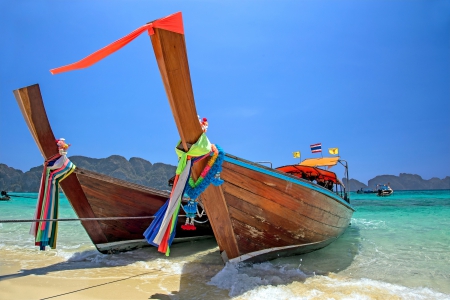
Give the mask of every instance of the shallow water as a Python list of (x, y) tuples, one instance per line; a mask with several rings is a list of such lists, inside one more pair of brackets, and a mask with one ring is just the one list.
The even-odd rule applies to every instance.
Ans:
[[(146, 294), (146, 299), (257, 299), (263, 298), (290, 299), (450, 299), (450, 190), (440, 191), (396, 191), (391, 197), (381, 198), (373, 194), (352, 194), (352, 204), (356, 209), (350, 227), (339, 239), (324, 249), (304, 255), (277, 259), (269, 262), (258, 264), (223, 265), (219, 255), (217, 245), (213, 239), (172, 245), (170, 258), (164, 256), (151, 247), (113, 255), (104, 255), (97, 252), (79, 222), (61, 222), (56, 250), (39, 251), (28, 233), (30, 223), (0, 223), (0, 286), (16, 278), (32, 278), (41, 276), (57, 279), (100, 279), (114, 282), (133, 279), (133, 283), (121, 287)], [(33, 218), (37, 194), (15, 194), (23, 197), (17, 197), (8, 202), (0, 202), (0, 219), (29, 219)], [(67, 200), (61, 196), (60, 218), (74, 218), (75, 214)]]

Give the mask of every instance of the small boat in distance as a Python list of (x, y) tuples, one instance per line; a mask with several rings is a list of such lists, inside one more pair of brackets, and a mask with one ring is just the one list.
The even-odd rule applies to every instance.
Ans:
[(6, 191), (1, 191), (0, 201), (8, 201), (10, 200), (10, 196), (8, 195)]
[(392, 188), (391, 188), (389, 183), (387, 184), (377, 184), (376, 189), (377, 196), (384, 197), (389, 196), (393, 194), (393, 192)]
[(362, 188), (356, 192), (358, 193), (356, 194), (364, 194), (377, 193), (377, 191), (376, 190), (372, 190), (368, 189), (364, 190)]
[[(162, 191), (132, 183), (105, 175), (76, 167), (75, 171), (59, 183), (79, 219), (89, 219), (81, 220), (82, 224), (97, 250), (105, 254), (126, 251), (151, 245), (144, 239), (143, 233), (152, 221), (155, 214), (165, 203), (171, 194), (166, 191)], [(14, 94), (28, 127), (44, 158), (48, 159), (58, 153), (58, 147), (45, 110), (39, 86), (37, 84), (15, 90)], [(176, 234), (174, 242), (178, 242), (213, 237), (212, 229), (205, 216), (199, 220), (205, 222), (197, 225), (197, 230), (184, 231), (180, 228), (185, 222), (186, 217), (180, 216), (176, 226)]]

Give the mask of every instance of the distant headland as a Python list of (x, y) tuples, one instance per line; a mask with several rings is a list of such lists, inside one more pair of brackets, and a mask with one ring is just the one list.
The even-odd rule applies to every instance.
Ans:
[(400, 176), (390, 175), (379, 175), (369, 180), (367, 185), (355, 179), (351, 179), (347, 181), (345, 177), (343, 181), (346, 186), (350, 186), (350, 191), (356, 191), (361, 189), (366, 190), (375, 190), (377, 184), (385, 184), (389, 183), (390, 187), (394, 190), (425, 190), (446, 189), (450, 189), (450, 176), (447, 176), (443, 179), (441, 179), (434, 177), (428, 180), (423, 179), (421, 176), (414, 174), (400, 173)]
[[(138, 184), (162, 190), (169, 190), (168, 180), (175, 175), (176, 166), (162, 163), (152, 163), (144, 159), (135, 157), (128, 159), (118, 155), (113, 155), (106, 158), (98, 159), (81, 156), (71, 156), (70, 159), (76, 166), (89, 170)], [(380, 175), (369, 180), (367, 185), (355, 179), (348, 180), (344, 177), (343, 182), (352, 191), (374, 189), (377, 184), (384, 184), (389, 183), (393, 190), (421, 190), (444, 189), (450, 189), (450, 176), (446, 176), (444, 179), (434, 178), (427, 180), (418, 175), (412, 174), (400, 173), (400, 176), (390, 175)], [(9, 167), (5, 164), (0, 163), (0, 189), (13, 192), (38, 192), (43, 168), (42, 166), (35, 167), (26, 172)]]

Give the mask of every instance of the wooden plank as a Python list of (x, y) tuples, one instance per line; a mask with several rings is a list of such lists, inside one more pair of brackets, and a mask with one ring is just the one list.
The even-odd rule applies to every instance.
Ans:
[[(114, 178), (106, 177), (94, 172), (83, 170), (78, 170), (77, 175), (85, 194), (96, 217), (112, 217), (116, 216), (127, 217), (153, 216), (166, 201), (169, 197), (169, 193), (138, 185)], [(110, 242), (128, 240), (139, 239), (143, 239), (143, 233), (148, 227), (153, 219), (147, 219), (119, 220), (107, 220), (99, 221), (104, 232)], [(193, 237), (203, 235), (213, 235), (212, 230), (208, 223), (196, 225), (197, 230), (193, 231), (187, 231), (179, 229), (185, 222), (185, 218), (179, 217), (177, 225), (177, 231), (176, 238), (183, 237)], [(205, 217), (200, 220), (207, 220)]]
[[(105, 184), (101, 181), (90, 178), (85, 178), (79, 175), (79, 178), (94, 214), (98, 217), (112, 217), (117, 216), (126, 217), (149, 216), (154, 215), (159, 208), (164, 204), (167, 198), (148, 197), (152, 195), (143, 194), (136, 191), (109, 184)], [(108, 238), (108, 242), (132, 239), (142, 239), (145, 230), (154, 219), (147, 219), (125, 220), (117, 220), (99, 221), (105, 234)], [(150, 201), (145, 201), (147, 199)]]
[(221, 177), (226, 181), (250, 192), (258, 191), (258, 194), (262, 195), (266, 198), (296, 212), (310, 215), (311, 219), (320, 220), (324, 218), (330, 220), (328, 223), (336, 227), (347, 226), (345, 219), (353, 213), (339, 202), (325, 195), (318, 192), (293, 183), (248, 169), (226, 162), (223, 166)]
[(240, 249), (243, 253), (247, 253), (276, 247), (286, 246), (290, 245), (284, 241), (280, 240), (276, 240), (274, 236), (269, 232), (260, 231), (260, 230), (246, 223), (240, 222), (239, 220), (233, 219), (233, 226), (238, 229), (239, 234), (238, 236), (240, 243), (239, 242)]
[[(286, 231), (283, 226), (277, 226), (277, 224), (271, 223), (265, 220), (260, 219), (259, 216), (250, 215), (243, 211), (237, 209), (231, 206), (229, 209), (232, 220), (233, 223), (235, 220), (247, 225), (263, 233), (271, 239), (276, 241), (278, 245), (292, 245), (304, 243), (308, 243), (310, 239), (303, 238), (301, 235), (296, 235), (291, 232)], [(235, 229), (236, 235), (242, 235), (241, 232)], [(314, 240), (321, 240), (325, 238), (320, 235), (321, 239), (317, 238)]]
[(227, 205), (226, 205), (223, 191), (221, 186), (215, 186), (211, 185), (202, 193), (201, 198), (217, 241), (219, 246), (220, 251), (226, 251), (227, 256), (229, 259), (237, 257), (241, 255), (238, 246), (233, 229), (230, 216)]
[[(244, 217), (248, 216), (255, 219), (264, 224), (269, 224), (275, 228), (275, 230), (280, 231), (282, 235), (288, 235), (295, 239), (303, 240), (308, 242), (321, 240), (330, 237), (322, 232), (314, 232), (307, 224), (307, 222), (301, 222), (302, 219), (291, 220), (286, 218), (286, 216), (281, 216), (273, 212), (264, 210), (232, 195), (225, 192), (229, 205), (230, 205), (229, 210), (232, 218), (238, 219), (245, 223)], [(264, 225), (258, 226), (254, 225), (255, 227), (259, 227), (263, 230), (269, 230), (269, 228)], [(235, 213), (239, 211), (239, 214)]]
[[(296, 219), (303, 217), (325, 224), (332, 227), (343, 227), (339, 225), (342, 218), (328, 212), (328, 210), (323, 210), (306, 202), (299, 200), (293, 197), (298, 195), (298, 193), (287, 193), (265, 186), (263, 182), (254, 181), (250, 178), (246, 177), (241, 174), (235, 172), (231, 173), (226, 172), (222, 172), (222, 178), (228, 182), (224, 188), (226, 192), (234, 195), (248, 202), (253, 201), (253, 205), (260, 207), (265, 211), (279, 211), (279, 214), (283, 215), (287, 218)], [(235, 178), (246, 178), (245, 183), (240, 183), (239, 187), (231, 182), (236, 182)], [(314, 199), (317, 201), (322, 201), (321, 197), (316, 195)], [(307, 189), (298, 191), (304, 194), (310, 191), (306, 190)], [(254, 190), (258, 190), (258, 194), (254, 194)]]
[[(151, 40), (158, 65), (175, 122), (180, 135), (183, 147), (187, 152), (189, 144), (194, 144), (203, 133), (199, 122), (195, 104), (187, 57), (184, 35), (156, 28), (155, 34), (151, 36)], [(239, 256), (238, 246), (234, 236), (232, 224), (221, 188), (214, 186), (210, 186), (203, 193), (201, 198), (207, 213), (217, 241), (221, 251), (226, 251), (228, 258), (233, 258)], [(200, 174), (207, 162), (205, 159), (193, 166), (192, 174), (195, 180)]]
[[(259, 207), (263, 211), (279, 217), (283, 220), (288, 220), (300, 226), (301, 223), (317, 234), (328, 236), (334, 236), (344, 228), (341, 227), (337, 227), (327, 224), (325, 219), (319, 220), (315, 220), (309, 217), (307, 211), (300, 214), (282, 206), (275, 202), (268, 201), (261, 196), (260, 195), (252, 194), (235, 186), (227, 184), (224, 188), (226, 194), (230, 194), (241, 200), (249, 203), (256, 207)], [(278, 225), (281, 226), (289, 226), (283, 222)], [(245, 213), (252, 214), (251, 210)], [(244, 206), (240, 207), (244, 209)]]
[[(303, 210), (305, 205), (311, 206), (336, 217), (336, 223), (344, 215), (348, 212), (352, 213), (348, 208), (339, 202), (314, 190), (287, 181), (245, 168), (226, 161), (223, 165), (222, 178), (236, 185), (249, 190), (258, 190), (260, 194), (269, 195), (273, 195), (273, 199), (282, 205), (294, 210)], [(288, 194), (294, 201), (284, 198)]]
[(100, 180), (77, 173), (78, 177), (86, 194), (100, 200), (99, 206), (102, 210), (101, 214), (112, 216), (147, 216), (150, 212), (152, 216), (167, 200), (168, 197), (150, 194), (143, 191), (129, 188), (125, 186), (117, 185)]
[(116, 186), (135, 191), (135, 192), (144, 194), (148, 197), (154, 197), (158, 199), (168, 199), (170, 196), (170, 192), (156, 189), (146, 186), (144, 186), (134, 183), (123, 180), (85, 169), (78, 168), (74, 171), (81, 182), (81, 177), (85, 178), (86, 184), (90, 181), (97, 182), (102, 182), (102, 185), (111, 186)]
[[(36, 84), (31, 86), (18, 89), (13, 91), (17, 102), (19, 106), (30, 131), (44, 158), (47, 159), (58, 153), (58, 149), (56, 144), (54, 135), (47, 117), (40, 90), (39, 85)], [(64, 180), (60, 182), (60, 185), (79, 218), (94, 218), (95, 216), (82, 190), (76, 175), (73, 173)], [(95, 243), (105, 243), (107, 240), (101, 229), (100, 224), (96, 221), (83, 221), (82, 223), (91, 239)]]

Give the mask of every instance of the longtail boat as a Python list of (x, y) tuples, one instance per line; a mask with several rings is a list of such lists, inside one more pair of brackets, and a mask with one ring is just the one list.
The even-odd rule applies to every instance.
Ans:
[[(258, 261), (275, 258), (279, 256), (306, 253), (326, 246), (339, 237), (348, 226), (354, 210), (348, 203), (348, 193), (338, 194), (310, 181), (227, 154), (224, 160), (220, 176), (224, 183), (220, 186), (210, 185), (200, 197), (209, 217), (223, 260), (241, 261), (248, 260)], [(185, 150), (199, 139), (203, 132), (198, 119), (191, 82), (184, 34), (154, 27), (155, 32), (151, 37), (153, 48), (175, 121)], [(193, 171), (193, 175), (198, 177), (205, 164), (204, 160)]]
[[(235, 262), (244, 261), (263, 261), (281, 256), (306, 253), (322, 248), (334, 241), (345, 231), (349, 224), (354, 210), (349, 203), (348, 193), (334, 173), (319, 168), (324, 162), (312, 166), (304, 165), (300, 171), (294, 166), (286, 166), (274, 169), (226, 153), (221, 166), (220, 179), (224, 181), (220, 186), (209, 185), (196, 201), (203, 203), (210, 221), (223, 260)], [(181, 140), (176, 149), (187, 152), (203, 138), (205, 134), (198, 117), (191, 81), (181, 13), (177, 13), (167, 17), (150, 22), (110, 45), (75, 63), (51, 70), (53, 74), (87, 67), (124, 46), (141, 33), (145, 32), (149, 33), (164, 86)], [(190, 174), (193, 181), (198, 180), (207, 168), (207, 160), (203, 159), (193, 165)], [(303, 171), (308, 174), (310, 178), (303, 178)], [(328, 180), (327, 186), (321, 183)], [(221, 145), (225, 151), (227, 145)]]
[[(153, 217), (170, 196), (168, 192), (159, 190), (117, 179), (112, 177), (76, 167), (74, 172), (59, 183), (63, 191), (97, 250), (103, 253), (112, 253), (134, 249), (149, 245), (144, 238), (143, 233), (151, 222)], [(29, 129), (45, 160), (54, 156), (59, 150), (45, 110), (39, 85), (38, 84), (14, 90), (14, 94)], [(180, 230), (185, 221), (180, 215), (177, 225), (177, 234), (174, 242), (179, 242), (210, 237), (214, 237), (209, 223), (199, 224), (196, 231), (190, 231)]]

